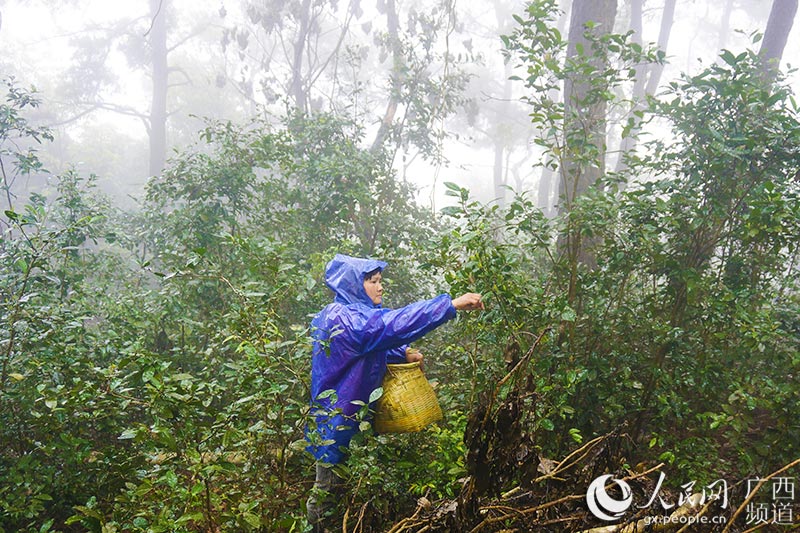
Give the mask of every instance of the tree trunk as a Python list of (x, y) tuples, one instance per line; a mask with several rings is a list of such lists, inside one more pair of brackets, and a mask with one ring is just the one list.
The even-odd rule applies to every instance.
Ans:
[(508, 122), (510, 118), (509, 103), (511, 99), (512, 91), (511, 79), (512, 69), (510, 62), (506, 62), (502, 100), (496, 111), (494, 142), (494, 158), (493, 173), (494, 195), (495, 199), (501, 208), (505, 206), (506, 189), (507, 181), (504, 170), (507, 167), (504, 165), (505, 155), (509, 150), (509, 145), (512, 142)]
[[(676, 4), (676, 0), (666, 0), (663, 11), (658, 41), (658, 48), (666, 52), (668, 45), (672, 27), (674, 22), (674, 16)], [(652, 71), (649, 77), (646, 89), (647, 94), (655, 94), (658, 87), (663, 70), (663, 63), (652, 65)]]
[(150, 151), (149, 172), (151, 176), (160, 175), (164, 168), (166, 159), (166, 132), (168, 77), (166, 31), (166, 16), (169, 0), (150, 0), (152, 26), (149, 34), (151, 49), (152, 77), (152, 93), (151, 108), (149, 120), (150, 129), (149, 136)]
[(304, 88), (303, 71), (303, 56), (305, 52), (310, 25), (311, 0), (303, 0), (300, 16), (300, 24), (297, 37), (294, 43), (294, 50), (292, 66), (292, 79), (290, 89), (291, 94), (294, 100), (297, 110), (303, 113), (307, 111), (307, 96)]
[(554, 218), (556, 214), (552, 197), (552, 192), (556, 174), (548, 167), (545, 166), (542, 170), (538, 188), (538, 200), (537, 204), (547, 218), (550, 219)]
[[(633, 32), (632, 41), (641, 46), (643, 45), (643, 22), (642, 18), (643, 6), (643, 0), (631, 0), (631, 15), (630, 28)], [(638, 104), (644, 100), (646, 93), (645, 89), (646, 85), (648, 69), (648, 64), (636, 66), (636, 77), (633, 90), (632, 100)], [(624, 140), (631, 139), (630, 137)]]
[[(655, 64), (650, 67), (637, 68), (636, 79), (634, 84), (633, 93), (634, 111), (643, 109), (647, 95), (653, 95), (658, 88), (663, 71), (663, 64)], [(674, 14), (677, 0), (666, 0), (663, 11), (658, 41), (658, 48), (664, 52), (667, 50), (674, 20)], [(624, 156), (636, 148), (636, 133), (638, 132), (640, 120), (634, 115), (636, 126), (632, 128), (629, 135), (622, 139), (619, 152), (619, 158), (615, 169), (617, 173), (624, 172), (627, 168)], [(631, 29), (636, 30), (634, 26), (638, 26), (640, 33), (642, 27), (641, 14), (642, 0), (633, 0), (632, 11)], [(639, 36), (633, 40), (641, 45), (643, 39)], [(638, 12), (634, 14), (634, 8), (638, 7)], [(633, 20), (636, 15), (639, 20)]]
[(762, 62), (764, 78), (771, 81), (777, 74), (784, 49), (790, 33), (798, 6), (798, 0), (774, 0), (759, 53)]
[(730, 23), (731, 13), (733, 9), (733, 0), (726, 0), (723, 10), (718, 38), (718, 42), (717, 49), (721, 51), (726, 48), (728, 36), (730, 32)]
[(371, 151), (377, 151), (383, 144), (391, 130), (400, 100), (403, 82), (403, 68), (404, 64), (399, 34), (399, 22), (395, 0), (387, 0), (386, 5), (388, 38), (391, 45), (393, 61), (391, 76), (391, 86), (388, 104), (378, 131), (372, 144)]
[[(580, 196), (604, 174), (606, 149), (606, 101), (601, 93), (603, 89), (592, 85), (592, 80), (585, 77), (567, 78), (564, 85), (564, 120), (565, 154), (559, 169), (559, 213), (568, 215), (572, 212), (575, 200)], [(573, 59), (591, 66), (593, 71), (603, 72), (605, 58), (593, 55), (591, 43), (585, 37), (588, 22), (594, 23), (593, 31), (599, 33), (612, 33), (617, 7), (617, 0), (574, 0), (572, 10), (567, 51), (568, 61)], [(558, 239), (559, 254), (565, 256), (570, 274), (567, 300), (574, 309), (578, 309), (578, 274), (579, 264), (592, 269), (596, 267), (594, 238), (585, 238), (581, 225), (567, 215), (567, 226)], [(566, 324), (565, 334), (572, 336), (574, 323)]]
[[(565, 117), (565, 131), (567, 136), (575, 135), (584, 138), (587, 144), (597, 147), (599, 153), (594, 165), (577, 166), (570, 161), (565, 161), (559, 188), (559, 193), (561, 198), (560, 211), (565, 212), (570, 210), (575, 199), (580, 195), (605, 172), (604, 154), (605, 150), (606, 102), (601, 98), (597, 98), (594, 102), (588, 100), (592, 86), (590, 80), (576, 80), (566, 79), (564, 89)], [(607, 33), (612, 31), (617, 8), (617, 0), (574, 0), (569, 32), (567, 55), (572, 58), (577, 56), (579, 44), (583, 47), (585, 53), (589, 53), (590, 45), (584, 35), (587, 23), (592, 22), (598, 25), (596, 31)], [(599, 71), (603, 65), (594, 65)]]
[[(643, 42), (642, 34), (643, 28), (642, 14), (643, 8), (643, 0), (631, 0), (631, 13), (630, 28), (633, 33), (631, 41), (641, 46)], [(636, 77), (632, 93), (633, 110), (640, 109), (645, 98), (645, 90), (648, 70), (647, 65), (641, 65), (636, 67)], [(634, 149), (636, 145), (636, 138), (632, 129), (630, 134), (621, 139), (619, 153), (615, 170), (618, 173), (622, 172), (627, 169), (627, 165), (625, 161), (625, 155)], [(634, 114), (633, 119), (637, 120)]]

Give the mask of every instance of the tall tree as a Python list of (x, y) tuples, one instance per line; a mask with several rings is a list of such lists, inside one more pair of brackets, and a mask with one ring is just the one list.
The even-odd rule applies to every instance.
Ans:
[[(516, 124), (517, 109), (512, 105), (513, 85), (512, 75), (513, 69), (510, 62), (504, 62), (504, 69), (502, 86), (493, 88), (493, 92), (500, 92), (490, 111), (492, 115), (490, 119), (491, 126), (486, 128), (485, 132), (492, 141), (492, 147), (494, 154), (492, 171), (493, 183), (493, 198), (501, 207), (505, 206), (508, 183), (510, 157), (517, 143), (521, 140), (527, 144), (527, 138)], [(511, 28), (512, 18), (508, 13), (514, 6), (501, 2), (494, 2), (494, 13), (499, 34), (507, 33)]]
[(730, 30), (730, 24), (731, 14), (733, 10), (733, 4), (734, 0), (726, 0), (724, 5), (722, 8), (722, 14), (719, 34), (718, 35), (718, 40), (717, 49), (720, 50), (725, 49)]
[[(557, 213), (557, 193), (559, 180), (555, 171), (550, 166), (543, 166), (540, 176), (537, 195), (537, 205), (542, 209), (544, 214), (549, 218), (555, 217)], [(557, 20), (556, 30), (563, 35), (569, 16), (572, 2), (569, 0), (559, 0), (559, 9), (560, 15)], [(555, 100), (560, 97), (559, 88), (555, 85), (551, 90), (551, 99)]]
[(291, 66), (292, 75), (290, 89), (290, 93), (294, 101), (296, 108), (302, 112), (307, 112), (307, 104), (306, 81), (304, 77), (303, 61), (307, 50), (307, 41), (310, 35), (312, 12), (312, 5), (310, 0), (302, 0), (297, 17), (298, 26), (294, 42), (292, 43), (293, 51)]
[[(676, 0), (665, 0), (662, 16), (658, 40), (658, 49), (666, 53), (668, 46), (672, 28), (674, 21), (674, 16), (676, 5)], [(660, 81), (664, 65), (662, 61), (649, 66), (650, 74), (648, 78), (646, 90), (647, 94), (655, 94)]]
[(507, 181), (505, 173), (505, 156), (510, 144), (511, 136), (508, 127), (503, 128), (503, 123), (507, 120), (509, 113), (509, 104), (512, 92), (511, 79), (510, 81), (511, 73), (510, 65), (506, 64), (506, 75), (504, 76), (503, 91), (499, 108), (496, 111), (496, 128), (493, 136), (494, 140), (494, 151), (493, 174), (494, 197), (502, 208), (505, 204), (505, 200)]
[[(632, 42), (639, 46), (643, 46), (643, 18), (642, 16), (644, 0), (631, 0), (630, 9), (630, 29), (632, 33)], [(647, 78), (647, 65), (636, 65), (636, 78), (633, 90), (633, 100), (641, 99), (644, 95)]]
[[(208, 15), (200, 11), (184, 11), (180, 19), (174, 17), (172, 0), (146, 0), (114, 13), (86, 21), (84, 26), (72, 29), (67, 39), (73, 54), (60, 71), (52, 92), (57, 95), (61, 109), (57, 109), (50, 125), (63, 127), (70, 132), (80, 132), (87, 138), (91, 136), (85, 128), (94, 127), (110, 114), (136, 119), (146, 131), (147, 142), (141, 145), (142, 152), (148, 149), (148, 155), (138, 158), (139, 164), (135, 170), (137, 180), (160, 173), (164, 167), (168, 145), (170, 105), (175, 108), (176, 89), (179, 84), (192, 84), (191, 68), (178, 68), (170, 64), (173, 57), (186, 50), (186, 43), (199, 44), (199, 36), (208, 26)], [(140, 103), (130, 96), (139, 84), (148, 86), (144, 97), (149, 104)], [(104, 141), (87, 142), (87, 151), (101, 152)], [(128, 142), (137, 135), (126, 132)], [(94, 169), (102, 171), (103, 161)], [(86, 160), (86, 154), (82, 154), (81, 160)]]
[[(462, 94), (468, 78), (459, 63), (450, 37), (459, 30), (454, 2), (405, 5), (392, 0), (377, 2), (375, 6), (382, 17), (366, 18), (360, 2), (292, 0), (276, 5), (251, 0), (243, 4), (243, 13), (231, 13), (223, 40), (235, 71), (228, 72), (228, 78), (244, 88), (250, 98), (260, 103), (281, 104), (304, 114), (328, 111), (336, 111), (379, 126), (371, 143), (372, 149), (411, 150), (433, 159), (442, 158), (443, 118), (452, 115), (465, 103)], [(283, 108), (274, 110), (279, 114), (287, 110)], [(281, 95), (289, 96), (282, 102)]]
[[(525, 98), (531, 105), (531, 119), (540, 129), (540, 136), (535, 142), (546, 149), (545, 165), (559, 173), (559, 212), (563, 220), (558, 240), (559, 262), (568, 272), (568, 286), (563, 289), (570, 306), (579, 310), (578, 298), (582, 272), (595, 266), (595, 251), (599, 231), (595, 209), (603, 209), (603, 187), (597, 183), (605, 173), (606, 143), (606, 112), (609, 105), (619, 101), (623, 83), (632, 84), (636, 65), (654, 60), (655, 52), (649, 47), (644, 48), (631, 43), (628, 35), (613, 34), (612, 28), (617, 6), (615, 1), (595, 2), (574, 2), (568, 42), (564, 42), (559, 31), (547, 24), (554, 19), (554, 0), (540, 0), (529, 4), (527, 20), (520, 17), (520, 28), (502, 38), (509, 52), (520, 55), (527, 74), (525, 82), (530, 92)], [(551, 91), (560, 83), (564, 84), (564, 98), (560, 101), (551, 99)]]
[(150, 8), (152, 23), (149, 33), (150, 54), (152, 71), (152, 84), (151, 107), (148, 124), (150, 153), (149, 166), (149, 172), (151, 176), (159, 175), (164, 168), (166, 159), (167, 141), (167, 101), (168, 83), (167, 42), (167, 31), (166, 18), (170, 0), (150, 0)]
[(798, 7), (798, 0), (774, 0), (759, 53), (763, 66), (765, 78), (773, 79), (777, 73), (779, 66)]
[[(477, 194), (502, 206), (507, 202), (510, 186), (518, 192), (524, 192), (531, 186), (532, 162), (540, 155), (537, 150), (530, 150), (534, 129), (526, 116), (527, 112), (524, 104), (515, 97), (523, 87), (514, 76), (513, 65), (510, 61), (496, 62), (485, 50), (494, 48), (496, 44), (494, 35), (507, 33), (512, 30), (515, 23), (513, 15), (520, 5), (515, 0), (503, 0), (484, 5), (470, 4), (459, 11), (459, 23), (467, 28), (461, 36), (465, 51), (481, 59), (476, 69), (472, 69), (472, 77), (466, 91), (470, 103), (466, 116), (455, 116), (448, 126), (462, 139), (471, 139), (475, 148), (487, 152), (485, 160), (487, 164), (476, 163), (477, 179), (484, 180)], [(493, 12), (493, 23), (491, 27), (487, 27), (489, 11)], [(486, 27), (485, 31), (475, 32), (475, 27)], [(481, 167), (487, 168), (486, 175), (481, 177)]]
[[(615, 171), (621, 173), (627, 168), (626, 157), (636, 146), (637, 136), (641, 123), (641, 116), (648, 95), (654, 95), (658, 88), (663, 71), (663, 61), (652, 64), (637, 65), (635, 81), (632, 94), (632, 123), (621, 140), (618, 158)], [(658, 40), (658, 47), (662, 58), (666, 55), (674, 19), (676, 0), (665, 0), (662, 15)], [(643, 42), (642, 35), (642, 12), (643, 0), (632, 0), (631, 17), (630, 27), (633, 32), (633, 41), (641, 46)]]
[[(605, 152), (606, 100), (599, 96), (596, 91), (597, 81), (588, 76), (581, 79), (570, 76), (564, 80), (564, 114), (566, 143), (577, 142), (592, 148), (594, 156), (585, 164), (579, 164), (573, 160), (567, 160), (562, 171), (559, 193), (560, 199), (559, 210), (563, 213), (570, 211), (575, 199), (579, 196), (605, 172)], [(597, 36), (612, 33), (617, 10), (617, 0), (574, 0), (568, 37), (567, 61), (574, 61), (578, 58), (587, 59), (588, 71), (595, 74), (605, 71), (605, 58), (600, 54), (592, 54), (592, 44), (588, 38), (587, 33)]]
[(372, 144), (371, 151), (376, 151), (382, 147), (389, 135), (397, 113), (401, 95), (405, 65), (399, 31), (399, 22), (396, 4), (395, 0), (387, 0), (385, 6), (387, 22), (387, 33), (388, 45), (391, 52), (392, 63), (390, 77), (390, 87), (387, 106)]

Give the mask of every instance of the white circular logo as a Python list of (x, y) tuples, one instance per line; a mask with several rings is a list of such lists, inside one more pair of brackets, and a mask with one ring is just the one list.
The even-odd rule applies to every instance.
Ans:
[(594, 480), (589, 486), (586, 494), (587, 504), (590, 510), (595, 517), (605, 521), (611, 521), (618, 520), (632, 504), (632, 492), (630, 487), (625, 481), (614, 479), (613, 480), (622, 492), (622, 500), (616, 500), (609, 496), (605, 489), (608, 480), (612, 478), (612, 475), (603, 475)]

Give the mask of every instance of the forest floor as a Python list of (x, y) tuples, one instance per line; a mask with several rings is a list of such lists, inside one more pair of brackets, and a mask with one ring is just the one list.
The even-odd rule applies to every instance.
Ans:
[[(632, 469), (623, 468), (624, 458), (620, 455), (626, 435), (616, 433), (597, 438), (583, 445), (558, 462), (538, 456), (527, 465), (525, 456), (517, 467), (524, 469), (535, 463), (536, 477), (501, 494), (493, 490), (491, 477), (479, 480), (475, 475), (465, 478), (461, 493), (455, 498), (433, 503), (421, 497), (414, 514), (397, 521), (387, 533), (432, 533), (443, 532), (490, 533), (533, 532), (605, 533), (671, 532), (682, 533), (740, 533), (800, 530), (800, 505), (794, 494), (794, 478), (787, 474), (800, 466), (800, 458), (763, 478), (730, 482), (719, 480), (706, 486), (685, 485), (678, 491), (663, 486), (665, 464), (639, 465)], [(598, 514), (606, 515), (603, 521)]]
[[(525, 532), (614, 533), (658, 532), (677, 533), (743, 533), (800, 530), (800, 499), (795, 496), (795, 482), (800, 463), (798, 459), (761, 478), (734, 480), (719, 479), (705, 485), (692, 482), (671, 489), (666, 482), (669, 468), (664, 462), (641, 463), (629, 467), (628, 460), (635, 445), (624, 429), (585, 442), (559, 461), (548, 459), (537, 453), (532, 438), (519, 427), (523, 406), (519, 394), (511, 394), (493, 410), (489, 401), (473, 412), (466, 432), (468, 477), (463, 479), (461, 491), (455, 498), (432, 502), (423, 497), (418, 499), (416, 511), (385, 529), (389, 533), (502, 533)], [(342, 531), (354, 533), (360, 531), (356, 512), (349, 519), (346, 515)]]

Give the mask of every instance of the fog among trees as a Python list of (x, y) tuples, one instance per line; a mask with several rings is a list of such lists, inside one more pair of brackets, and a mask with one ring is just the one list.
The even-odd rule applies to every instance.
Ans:
[[(542, 155), (531, 142), (535, 131), (519, 102), (525, 91), (518, 81), (509, 80), (516, 67), (504, 60), (499, 36), (514, 28), (513, 14), (524, 10), (521, 2), (443, 4), (347, 3), (182, 2), (170, 0), (126, 4), (123, 10), (103, 2), (55, 2), (9, 1), (2, 9), (5, 21), (0, 34), (4, 46), (3, 71), (25, 86), (33, 86), (49, 105), (36, 116), (39, 123), (57, 130), (56, 141), (41, 147), (52, 170), (78, 165), (99, 176), (100, 186), (124, 203), (129, 195), (140, 198), (145, 180), (159, 172), (168, 156), (195, 141), (205, 119), (240, 122), (265, 114), (276, 122), (290, 110), (341, 112), (363, 123), (369, 134), (365, 144), (391, 142), (399, 174), (420, 189), (422, 204), (441, 203), (444, 180), (466, 184), (484, 200), (505, 198), (504, 186), (537, 192), (542, 206), (555, 204), (557, 193), (551, 176), (537, 167)], [(745, 49), (753, 32), (765, 32), (770, 10), (767, 2), (730, 1), (723, 4), (689, 2), (676, 11), (676, 1), (658, 5), (635, 1), (614, 6), (611, 21), (618, 32), (633, 30), (636, 41), (656, 43), (666, 54), (667, 64), (644, 67), (631, 94), (638, 101), (681, 72), (695, 72), (714, 60), (722, 48)], [(567, 35), (571, 7), (567, 1), (557, 26)], [(788, 33), (790, 51), (800, 46)], [(620, 149), (630, 150), (630, 139), (625, 138)], [(619, 161), (613, 149), (608, 157)], [(609, 138), (610, 147), (621, 141)]]

